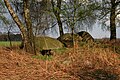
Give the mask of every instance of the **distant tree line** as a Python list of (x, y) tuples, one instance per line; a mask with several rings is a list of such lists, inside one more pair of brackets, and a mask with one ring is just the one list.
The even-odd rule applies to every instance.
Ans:
[(0, 41), (21, 41), (22, 39), (21, 34), (10, 34), (8, 37), (8, 34), (1, 34), (0, 37)]

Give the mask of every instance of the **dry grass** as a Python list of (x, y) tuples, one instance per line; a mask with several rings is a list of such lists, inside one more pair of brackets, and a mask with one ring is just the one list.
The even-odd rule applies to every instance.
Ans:
[(51, 60), (45, 60), (33, 58), (31, 58), (35, 55), (28, 54), (21, 50), (11, 50), (4, 48), (0, 48), (0, 80), (120, 80), (120, 55), (115, 53), (114, 52), (107, 48), (106, 49), (102, 48), (96, 48), (96, 46), (93, 46), (91, 49), (90, 46), (82, 46), (84, 47), (74, 48), (76, 49), (70, 48), (69, 47), (64, 53), (60, 54), (54, 54)]

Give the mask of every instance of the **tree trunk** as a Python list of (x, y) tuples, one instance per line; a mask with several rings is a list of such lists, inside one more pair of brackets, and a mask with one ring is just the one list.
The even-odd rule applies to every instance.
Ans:
[(110, 21), (110, 40), (116, 40), (116, 29), (115, 18), (116, 18), (115, 14), (116, 6), (115, 8), (116, 4), (115, 6), (115, 0), (111, 0), (111, 8)]
[(64, 34), (63, 30), (62, 23), (60, 16), (61, 6), (61, 0), (57, 0), (57, 8), (55, 8), (53, 0), (51, 0), (52, 8), (53, 8), (53, 12), (57, 20), (57, 24), (58, 22), (60, 36)]
[[(33, 43), (35, 42), (33, 40), (34, 38), (32, 30), (31, 22), (29, 16), (29, 11), (28, 7), (30, 7), (26, 5), (27, 0), (25, 0), (25, 2), (24, 7), (27, 7), (25, 8), (24, 9), (24, 14), (25, 16), (26, 28), (24, 24), (23, 26), (23, 24), (20, 20), (19, 18), (14, 11), (10, 4), (8, 0), (4, 0), (4, 2), (7, 8), (13, 19), (18, 26), (21, 32), (22, 37), (23, 41), (23, 45), (25, 50), (27, 50), (25, 51), (33, 54), (34, 52), (36, 55), (35, 49), (34, 45), (35, 46)], [(27, 27), (27, 31), (26, 29)]]
[(12, 49), (12, 42), (10, 36), (10, 31), (8, 31), (7, 35), (8, 33), (8, 38), (10, 45), (10, 49)]
[(26, 51), (31, 53), (35, 53), (36, 54), (35, 46), (35, 42), (33, 33), (31, 20), (30, 15), (30, 8), (29, 10), (30, 6), (29, 0), (24, 0), (23, 3), (24, 7), (23, 5), (24, 9), (23, 8), (24, 13), (24, 16), (27, 30), (26, 35), (27, 33), (27, 42), (25, 43), (26, 47)]
[(62, 21), (61, 23), (60, 15), (58, 14), (56, 15), (57, 19), (57, 23), (58, 23), (60, 36), (64, 34), (62, 26)]
[(18, 26), (21, 32), (22, 38), (22, 40), (23, 38), (25, 42), (26, 38), (27, 34), (26, 36), (26, 31), (24, 27), (24, 26), (17, 15), (16, 14), (8, 1), (9, 0), (4, 0), (4, 2), (10, 14), (15, 22)]

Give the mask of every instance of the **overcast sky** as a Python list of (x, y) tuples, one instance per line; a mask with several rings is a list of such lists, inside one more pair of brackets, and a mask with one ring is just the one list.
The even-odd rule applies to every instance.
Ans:
[[(93, 27), (95, 28), (91, 31), (88, 32), (95, 38), (109, 38), (110, 36), (110, 32), (108, 31), (104, 31), (99, 27)], [(117, 38), (120, 38), (120, 28), (117, 28)]]
[[(90, 30), (87, 31), (94, 37), (92, 38), (109, 38), (110, 36), (110, 32), (108, 31), (103, 31), (99, 25), (101, 25), (97, 23), (93, 25), (93, 30), (91, 31), (92, 30), (88, 31)], [(59, 37), (59, 33), (58, 35), (55, 30), (53, 31), (54, 30), (49, 30), (48, 32), (47, 30), (48, 36), (56, 38)], [(6, 32), (5, 28), (3, 26), (1, 21), (0, 23), (0, 32)], [(118, 29), (117, 27), (117, 33), (116, 31), (117, 35), (117, 38), (120, 38), (120, 26)], [(18, 30), (20, 29), (17, 28), (13, 30), (15, 31), (13, 32), (20, 32)], [(9, 14), (5, 15), (10, 18), (10, 15)], [(120, 17), (120, 16), (119, 15), (119, 17)]]
[[(97, 22), (95, 25), (93, 25), (93, 30), (92, 31), (91, 30), (88, 30), (89, 33), (93, 36), (93, 38), (109, 38), (110, 37), (110, 32), (109, 31), (102, 30), (100, 26), (98, 26)], [(47, 31), (48, 32), (48, 36), (52, 37), (57, 38), (59, 35), (58, 33), (56, 33), (57, 31), (55, 31), (54, 29), (52, 30)], [(6, 29), (2, 25), (0, 25), (0, 32), (6, 32)], [(120, 38), (120, 27), (117, 28), (117, 32), (116, 33), (117, 33), (117, 38)], [(18, 30), (20, 29), (14, 29), (15, 31), (14, 32), (19, 32)], [(53, 31), (54, 30), (54, 31)]]
[[(110, 38), (110, 32), (109, 31), (105, 31), (104, 29), (104, 31), (100, 28), (102, 27), (94, 26), (94, 29), (92, 31), (88, 31), (91, 35), (93, 38)], [(56, 38), (59, 36), (56, 32), (50, 31), (48, 32), (48, 36), (50, 36)], [(120, 38), (120, 28), (117, 28), (117, 38)]]

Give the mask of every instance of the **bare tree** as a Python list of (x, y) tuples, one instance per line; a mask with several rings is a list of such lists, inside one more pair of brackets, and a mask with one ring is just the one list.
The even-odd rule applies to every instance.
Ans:
[(35, 45), (34, 41), (34, 37), (32, 29), (32, 25), (30, 15), (30, 10), (29, 12), (30, 8), (30, 3), (29, 2), (31, 1), (27, 0), (23, 0), (23, 10), (25, 23), (24, 25), (17, 15), (13, 9), (9, 1), (8, 0), (4, 0), (4, 2), (7, 8), (13, 19), (18, 26), (22, 34), (23, 41), (24, 43), (24, 47), (27, 52), (34, 54), (36, 54)]
[[(117, 7), (120, 3), (120, 1), (115, 0), (111, 0), (111, 4), (110, 15), (110, 31), (111, 33), (110, 40), (115, 40), (116, 38), (116, 20), (115, 20), (118, 13), (116, 15), (116, 11)], [(120, 15), (120, 10), (119, 13)]]
[(77, 31), (80, 31), (81, 27), (83, 29), (87, 28), (84, 26), (88, 26), (86, 27), (90, 29), (91, 27), (92, 29), (92, 25), (96, 22), (97, 17), (96, 16), (96, 11), (98, 7), (97, 3), (96, 5), (95, 2), (86, 0), (87, 1), (81, 0), (71, 0), (67, 1), (63, 1), (62, 8), (62, 13), (61, 11), (62, 18), (65, 24), (66, 25), (70, 28), (73, 33), (73, 30), (76, 32), (76, 29), (80, 29), (78, 30)]
[(49, 5), (50, 1), (48, 0), (41, 0), (43, 1), (37, 2), (38, 1), (31, 3), (31, 5), (30, 12), (33, 25), (34, 29), (34, 33), (35, 35), (39, 35), (44, 32), (45, 29), (49, 27), (49, 21), (50, 23), (49, 19), (49, 15), (50, 3)]
[(57, 20), (57, 22), (59, 27), (59, 31), (60, 35), (63, 35), (64, 34), (63, 29), (61, 18), (60, 16), (61, 12), (61, 4), (62, 0), (56, 0), (58, 1), (51, 0), (52, 8), (54, 14)]
[(100, 19), (102, 19), (102, 23), (106, 25), (105, 21), (106, 23), (106, 21), (110, 21), (110, 28), (109, 26), (110, 32), (110, 40), (116, 40), (116, 28), (118, 24), (119, 22), (120, 24), (119, 20), (120, 20), (118, 17), (119, 14), (120, 16), (120, 1), (118, 0), (102, 0), (101, 4), (100, 2), (101, 6), (100, 12), (101, 16), (100, 14)]

